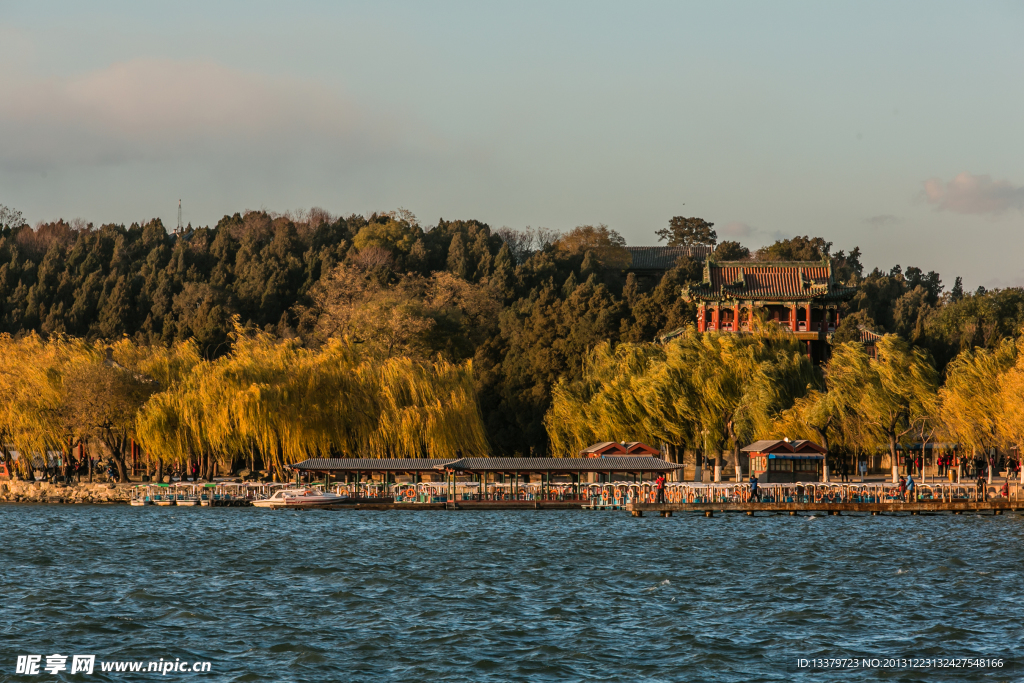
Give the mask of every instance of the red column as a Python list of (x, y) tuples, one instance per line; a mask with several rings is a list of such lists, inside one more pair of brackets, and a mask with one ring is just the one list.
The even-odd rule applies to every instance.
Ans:
[(733, 331), (737, 333), (740, 329), (740, 320), (741, 310), (738, 302), (734, 307), (734, 312)]
[(698, 323), (698, 331), (702, 332), (706, 331), (706, 316), (707, 310), (706, 306), (702, 304), (699, 308), (698, 315), (699, 316)]
[(806, 331), (810, 332), (812, 329), (811, 324), (812, 326), (811, 319), (811, 304), (807, 302), (806, 307)]

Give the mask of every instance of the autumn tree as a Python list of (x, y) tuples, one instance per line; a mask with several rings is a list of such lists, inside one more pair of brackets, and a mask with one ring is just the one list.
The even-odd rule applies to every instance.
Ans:
[(101, 358), (99, 349), (90, 349), (90, 353), (81, 355), (65, 368), (63, 380), (67, 421), (83, 432), (94, 437), (105, 446), (117, 468), (120, 481), (128, 481), (126, 458), (130, 442), (135, 435), (135, 416), (158, 387), (157, 381), (133, 369), (123, 366), (114, 359), (112, 348)]
[(585, 261), (588, 253), (594, 265), (591, 269), (598, 264), (608, 269), (625, 269), (629, 265), (631, 258), (625, 247), (625, 240), (615, 231), (602, 224), (595, 226), (587, 225), (580, 226), (560, 236), (555, 244), (557, 251), (566, 256), (583, 256)]
[(949, 364), (945, 383), (939, 392), (942, 420), (947, 429), (963, 445), (971, 448), (975, 454), (981, 449), (989, 463), (989, 484), (992, 476), (991, 449), (1000, 444), (1005, 433), (1006, 417), (1012, 410), (1012, 401), (1007, 402), (1008, 392), (998, 390), (1003, 386), (1013, 386), (1003, 383), (1003, 376), (1015, 366), (1018, 356), (1018, 344), (1013, 340), (1006, 339), (994, 349), (978, 348), (962, 352)]
[(812, 377), (812, 368), (796, 343), (768, 325), (751, 335), (699, 334), (692, 327), (664, 346), (653, 344), (622, 344), (613, 350), (607, 345), (599, 345), (589, 356), (582, 377), (572, 382), (563, 380), (554, 388), (552, 408), (545, 420), (555, 450), (565, 455), (578, 451), (591, 442), (610, 440), (645, 440), (688, 447), (710, 455), (715, 461), (715, 481), (721, 481), (722, 448), (729, 443), (739, 468), (739, 450), (744, 443), (768, 432), (776, 415), (791, 406), (794, 398), (802, 394)]
[(903, 437), (911, 432), (924, 420), (933, 418), (937, 413), (938, 375), (926, 352), (909, 344), (895, 335), (886, 335), (877, 342), (877, 359), (870, 359), (862, 345), (857, 343), (846, 343), (835, 346), (826, 371), (829, 385), (830, 399), (840, 415), (856, 416), (867, 424), (879, 442), (887, 446), (891, 458), (893, 483), (898, 479), (898, 444)]

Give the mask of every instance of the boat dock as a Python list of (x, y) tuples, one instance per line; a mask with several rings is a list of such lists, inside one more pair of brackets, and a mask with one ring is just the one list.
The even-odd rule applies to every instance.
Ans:
[(1005, 497), (996, 485), (982, 487), (944, 481), (916, 485), (912, 494), (903, 493), (892, 483), (834, 483), (822, 482), (766, 485), (758, 488), (757, 494), (753, 494), (747, 484), (672, 484), (667, 487), (663, 503), (647, 495), (636, 496), (624, 506), (633, 516), (642, 517), (645, 512), (669, 517), (675, 512), (698, 512), (710, 517), (716, 512), (744, 513), (751, 516), (759, 513), (788, 514), (820, 513), (834, 515), (853, 513), (876, 515), (883, 514), (938, 514), (989, 513), (997, 515), (1024, 509), (1024, 497), (1020, 483), (1007, 484)]
[(666, 504), (650, 503), (630, 503), (625, 508), (635, 517), (641, 517), (646, 513), (670, 517), (674, 513), (702, 513), (709, 518), (716, 513), (744, 513), (750, 516), (761, 514), (816, 514), (839, 515), (843, 513), (854, 513), (875, 515), (886, 514), (901, 514), (920, 515), (980, 513), (999, 515), (1004, 513), (1024, 510), (1024, 500), (1002, 499), (986, 501), (928, 501), (906, 502), (849, 502), (843, 503), (787, 502), (737, 502)]
[(376, 510), (380, 511), (391, 510), (421, 511), (426, 510), (467, 510), (486, 511), (509, 510), (576, 510), (591, 509), (586, 501), (544, 500), (518, 501), (482, 501), (476, 500), (411, 503), (367, 500), (360, 502), (349, 502), (333, 505), (325, 505), (307, 506), (291, 505), (281, 509), (298, 510)]
[[(266, 504), (275, 493), (294, 485), (279, 483), (237, 483), (160, 485), (146, 484), (133, 487), (131, 505), (251, 506), (294, 509), (357, 510), (554, 510), (626, 511), (637, 517), (656, 513), (666, 517), (678, 512), (701, 513), (711, 517), (715, 513), (776, 514), (910, 514), (998, 514), (1024, 510), (1024, 493), (1020, 483), (1012, 482), (982, 486), (942, 481), (916, 485), (911, 495), (886, 482), (854, 483), (816, 482), (765, 485), (752, 492), (748, 484), (684, 482), (668, 482), (661, 497), (654, 482), (643, 478), (639, 472), (632, 480), (586, 482), (578, 475), (559, 480), (547, 474), (539, 481), (510, 480), (494, 482), (482, 476), (471, 482), (468, 477), (457, 480), (450, 471), (446, 481), (403, 483), (382, 481), (362, 482), (311, 482), (303, 487), (307, 493), (315, 493), (308, 506), (293, 498), (279, 505)], [(331, 494), (339, 501), (322, 499)]]

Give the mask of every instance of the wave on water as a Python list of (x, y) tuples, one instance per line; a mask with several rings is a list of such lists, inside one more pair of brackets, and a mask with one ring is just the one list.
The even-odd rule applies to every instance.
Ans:
[[(508, 512), (311, 512), (262, 514), (243, 508), (145, 508), (81, 506), (41, 509), (25, 506), (0, 506), (0, 585), (5, 619), (0, 624), (0, 680), (20, 654), (94, 653), (98, 661), (188, 658), (212, 662), (212, 674), (197, 680), (316, 682), (443, 680), (447, 682), (564, 681), (822, 681), (821, 672), (795, 668), (796, 658), (808, 656), (1010, 656), (1024, 648), (1024, 630), (1005, 606), (1015, 600), (1024, 559), (1020, 517), (891, 517), (799, 527), (766, 517), (753, 535), (742, 525), (679, 515), (661, 524), (623, 514), (597, 515), (580, 511)], [(988, 680), (981, 675), (928, 671), (916, 680)], [(884, 671), (844, 672), (843, 681), (879, 681)], [(922, 581), (906, 575), (917, 569), (943, 568), (941, 580)], [(907, 544), (923, 528), (940, 543)]]

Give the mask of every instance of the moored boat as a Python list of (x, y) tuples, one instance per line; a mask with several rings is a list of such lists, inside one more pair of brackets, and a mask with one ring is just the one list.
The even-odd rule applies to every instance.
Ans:
[(181, 482), (174, 485), (176, 490), (174, 498), (176, 506), (196, 506), (200, 504), (199, 495), (197, 491), (198, 485), (191, 483)]
[(149, 494), (149, 487), (145, 485), (134, 486), (128, 503), (132, 506), (139, 506), (152, 505), (153, 503), (152, 499)]
[(252, 506), (268, 508), (307, 507), (329, 505), (344, 502), (349, 497), (310, 488), (299, 488), (295, 489), (287, 489), (276, 491), (271, 497), (252, 501)]

